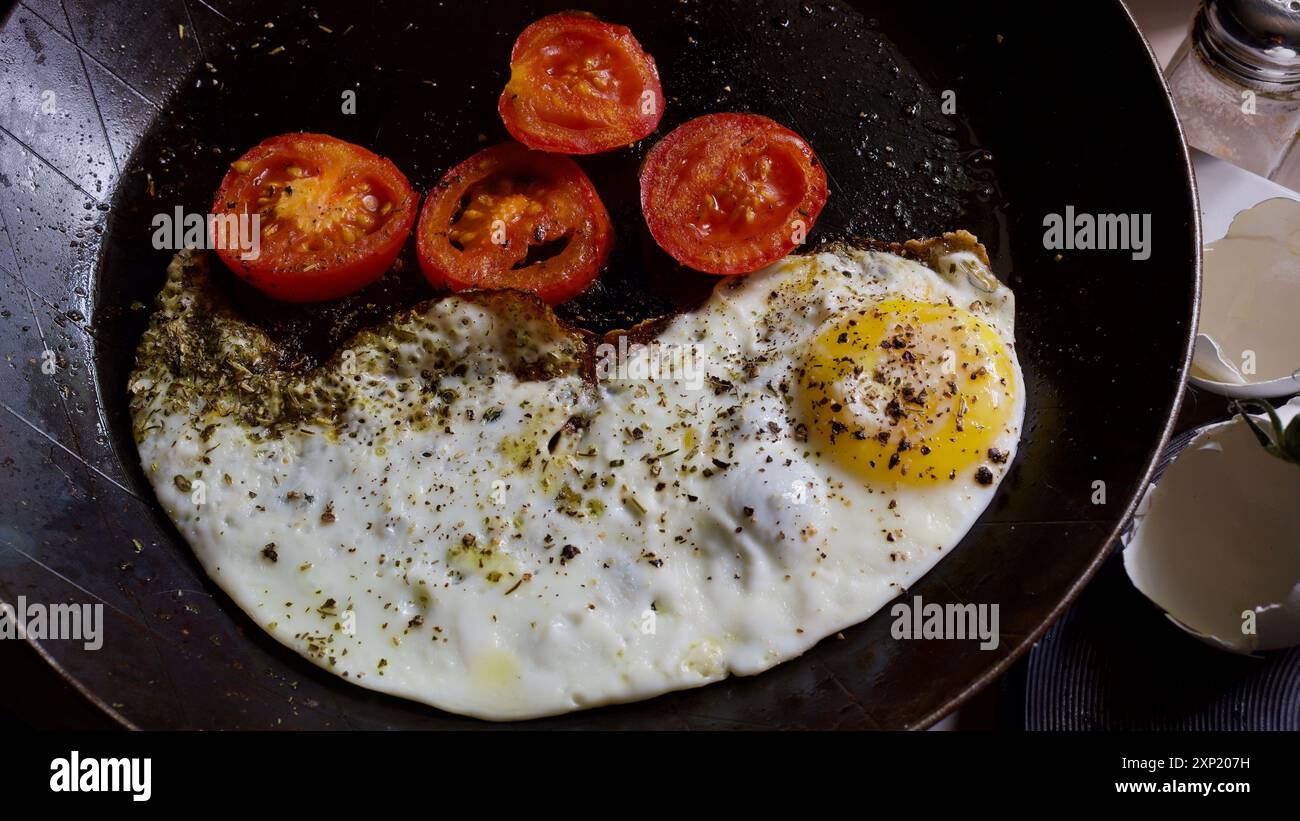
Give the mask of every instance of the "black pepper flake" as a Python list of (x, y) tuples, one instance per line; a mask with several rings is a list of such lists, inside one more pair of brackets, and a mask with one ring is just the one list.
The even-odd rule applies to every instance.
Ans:
[(1009, 454), (997, 448), (989, 448), (988, 453), (989, 459), (993, 462), (999, 464), (1003, 464), (1007, 462)]
[(992, 484), (994, 477), (992, 471), (986, 466), (981, 466), (977, 469), (975, 478), (978, 483), (982, 485), (988, 485)]
[(571, 544), (566, 544), (562, 546), (561, 555), (561, 564), (565, 564), (569, 560), (573, 559), (581, 553), (580, 549)]
[(261, 552), (264, 558), (273, 563), (278, 562), (278, 554), (276, 548), (275, 543), (269, 543), (263, 547)]
[(744, 506), (743, 511), (744, 515), (748, 518), (753, 518), (755, 511), (754, 507)]
[(713, 389), (715, 395), (719, 395), (723, 393), (734, 389), (733, 383), (709, 374), (707, 379)]

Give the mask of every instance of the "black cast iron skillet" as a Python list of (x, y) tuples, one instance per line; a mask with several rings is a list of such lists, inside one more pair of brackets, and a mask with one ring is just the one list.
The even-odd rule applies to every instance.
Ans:
[[(996, 500), (958, 549), (910, 591), (928, 601), (999, 604), (1001, 645), (984, 652), (972, 641), (893, 641), (888, 610), (767, 673), (644, 701), (516, 725), (529, 728), (924, 727), (1000, 673), (1040, 635), (1089, 577), (1126, 517), (1176, 412), (1199, 292), (1198, 222), (1188, 160), (1164, 85), (1147, 48), (1119, 1), (1072, 5), (1059, 21), (1015, 13), (1013, 4), (706, 2), (616, 4), (594, 0), (586, 8), (631, 28), (658, 63), (669, 105), (659, 135), (692, 116), (729, 109), (765, 113), (807, 137), (827, 167), (832, 194), (811, 243), (862, 238), (896, 241), (964, 227), (978, 233), (1018, 300), (1018, 350), (1027, 378), (1028, 414), (1020, 453)], [(123, 724), (141, 727), (453, 728), (490, 725), (358, 688), (323, 672), (269, 638), (208, 580), (154, 500), (131, 443), (125, 387), (133, 352), (169, 256), (150, 247), (150, 219), (177, 206), (202, 212), (229, 162), (266, 136), (297, 129), (331, 133), (389, 155), (423, 193), (448, 166), (506, 135), (494, 109), (513, 39), (529, 21), (574, 3), (273, 3), (238, 0), (173, 0), (157, 3), (24, 0), (0, 30), (6, 104), (0, 137), (0, 188), (6, 237), (0, 243), (0, 442), (0, 599), (101, 601), (106, 613), (104, 648), (93, 653), (67, 640), (39, 642), (38, 651), (84, 694)], [(631, 148), (583, 160), (618, 229), (617, 251), (599, 286), (560, 311), (574, 324), (601, 331), (689, 307), (713, 281), (675, 268), (647, 239), (637, 205), (636, 168), (653, 138)], [(309, 365), (355, 331), (431, 294), (406, 249), (405, 266), (365, 292), (322, 309), (275, 305), (226, 280), (243, 310), (291, 348), (290, 358)], [(1072, 205), (1078, 212), (1152, 214), (1151, 259), (1137, 262), (1128, 251), (1057, 252), (1043, 247), (1043, 217)], [(344, 90), (356, 91), (357, 114), (342, 113)]]

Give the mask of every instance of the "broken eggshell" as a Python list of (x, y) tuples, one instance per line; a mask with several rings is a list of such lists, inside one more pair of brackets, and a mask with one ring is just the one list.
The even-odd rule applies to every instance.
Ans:
[[(1123, 564), (1135, 586), (1162, 609), (1172, 621), (1187, 632), (1216, 647), (1243, 654), (1300, 645), (1300, 466), (1269, 454), (1240, 415), (1227, 422), (1204, 427), (1145, 492), (1124, 543)], [(1276, 410), (1284, 426), (1300, 412), (1300, 397)], [(1272, 430), (1267, 417), (1256, 417), (1264, 430)]]
[(1237, 214), (1224, 238), (1208, 244), (1205, 249), (1201, 310), (1190, 379), (1196, 385), (1219, 394), (1237, 398), (1277, 397), (1300, 392), (1300, 323), (1294, 320), (1300, 312), (1300, 201), (1275, 197)]

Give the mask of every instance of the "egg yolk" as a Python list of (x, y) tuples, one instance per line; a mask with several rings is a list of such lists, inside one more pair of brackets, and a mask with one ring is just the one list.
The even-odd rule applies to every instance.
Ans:
[(993, 480), (987, 465), (1007, 458), (993, 447), (1007, 430), (1017, 389), (1011, 357), (997, 332), (970, 312), (947, 304), (932, 304), (892, 298), (836, 318), (813, 340), (805, 354), (800, 382), (801, 412), (811, 442), (817, 443), (835, 460), (862, 479), (916, 484), (957, 478), (968, 472), (985, 484)]

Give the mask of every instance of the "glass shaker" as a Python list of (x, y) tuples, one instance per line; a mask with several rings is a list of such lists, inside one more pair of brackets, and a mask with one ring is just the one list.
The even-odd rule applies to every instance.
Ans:
[(1206, 0), (1198, 11), (1190, 33), (1167, 68), (1168, 81), (1188, 144), (1295, 190), (1300, 190), (1300, 151), (1295, 148), (1300, 127), (1300, 0)]

